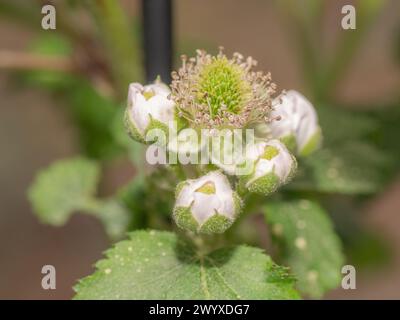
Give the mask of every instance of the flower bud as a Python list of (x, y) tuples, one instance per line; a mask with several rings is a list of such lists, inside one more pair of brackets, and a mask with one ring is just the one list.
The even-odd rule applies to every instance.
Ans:
[(280, 120), (271, 121), (270, 128), (272, 137), (279, 139), (291, 150), (295, 150), (298, 155), (305, 156), (313, 152), (320, 145), (321, 139), (321, 130), (318, 124), (318, 119), (316, 111), (310, 102), (302, 95), (296, 91), (291, 90), (277, 99), (281, 101), (275, 100), (276, 109), (272, 111), (271, 116), (280, 118)]
[(246, 155), (250, 161), (253, 161), (254, 166), (251, 174), (240, 177), (240, 184), (251, 192), (267, 195), (273, 192), (282, 185), (288, 182), (293, 175), (297, 167), (297, 163), (295, 158), (288, 150), (284, 144), (278, 140), (271, 140), (267, 142), (262, 141), (252, 145), (249, 148)]
[(133, 139), (145, 143), (145, 136), (148, 130), (158, 128), (162, 130), (167, 134), (169, 126), (171, 125), (175, 115), (175, 103), (169, 98), (170, 92), (168, 86), (158, 81), (153, 84), (143, 86), (138, 83), (133, 83), (129, 85), (128, 100), (128, 105), (125, 114), (125, 123), (129, 133)]
[(176, 223), (179, 227), (195, 232), (211, 234), (214, 233), (222, 233), (231, 226), (239, 214), (242, 205), (242, 201), (238, 195), (232, 189), (227, 177), (219, 171), (213, 171), (197, 179), (187, 180), (178, 184), (176, 191), (176, 201), (173, 216)]

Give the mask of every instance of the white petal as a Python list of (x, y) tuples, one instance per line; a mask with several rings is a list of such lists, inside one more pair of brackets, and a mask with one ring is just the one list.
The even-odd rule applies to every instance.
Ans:
[(193, 180), (190, 180), (186, 181), (186, 184), (182, 189), (178, 195), (175, 203), (177, 207), (189, 207), (193, 201), (194, 199), (194, 194), (191, 187), (191, 181)]
[(221, 207), (221, 200), (214, 194), (211, 195), (198, 192), (195, 192), (193, 206), (192, 204), (191, 211), (193, 216), (200, 225), (204, 223), (208, 218), (215, 214), (216, 210)]
[[(256, 153), (258, 160), (256, 164), (254, 173), (251, 178), (247, 183), (247, 186), (257, 179), (266, 175), (273, 172), (277, 175), (281, 183), (284, 183), (288, 177), (294, 165), (294, 161), (290, 153), (287, 149), (283, 143), (278, 140), (271, 140), (267, 142), (260, 142), (255, 145), (252, 152), (251, 156), (253, 159)], [(259, 158), (264, 154), (266, 146), (272, 146), (279, 150), (279, 154), (269, 160), (270, 159)]]
[(166, 97), (171, 93), (171, 91), (168, 86), (164, 83), (160, 82), (161, 83), (156, 83), (144, 86), (145, 90), (151, 90), (157, 95), (162, 95)]
[(282, 95), (274, 100), (273, 104), (275, 105), (275, 109), (271, 113), (271, 117), (279, 117), (281, 120), (273, 120), (270, 125), (271, 134), (275, 138), (281, 138), (292, 134), (295, 130), (293, 107), (293, 103), (292, 102), (287, 95)]
[(250, 181), (248, 182), (250, 183), (261, 177), (262, 177), (269, 173), (273, 172), (274, 167), (274, 163), (265, 159), (260, 159), (256, 164), (254, 173)]
[(288, 177), (291, 171), (294, 164), (294, 161), (292, 156), (285, 146), (284, 144), (277, 140), (271, 140), (268, 144), (275, 147), (279, 150), (279, 155), (270, 160), (274, 163), (275, 167), (275, 171), (274, 171), (281, 180), (281, 182), (284, 182)]
[(152, 118), (157, 120), (167, 125), (168, 126), (172, 126), (172, 122), (174, 119), (174, 102), (166, 97), (162, 95), (156, 95), (147, 100), (148, 106), (148, 112), (152, 117)]
[(308, 143), (310, 138), (319, 130), (317, 113), (311, 103), (300, 93), (294, 90), (290, 90), (286, 94), (281, 96), (282, 102), (278, 104), (278, 100), (275, 100), (275, 110), (270, 114), (275, 117), (280, 116), (281, 120), (271, 122), (270, 127), (271, 133), (274, 138), (281, 138), (293, 134), (296, 139), (298, 153)]
[(147, 106), (147, 101), (139, 90), (141, 90), (140, 84), (131, 84), (129, 88), (128, 101), (130, 119), (141, 134), (144, 134), (145, 130), (149, 124), (150, 120), (148, 113)]
[(142, 92), (144, 88), (140, 83), (132, 83), (129, 85), (128, 94), (128, 103), (134, 100), (137, 94)]

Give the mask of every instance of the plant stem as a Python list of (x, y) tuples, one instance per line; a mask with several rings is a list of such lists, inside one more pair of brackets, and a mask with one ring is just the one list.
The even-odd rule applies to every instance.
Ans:
[(127, 17), (119, 2), (115, 0), (97, 0), (86, 2), (96, 21), (105, 43), (105, 48), (107, 51), (110, 65), (113, 73), (113, 77), (117, 87), (117, 91), (119, 98), (125, 97), (128, 85), (133, 81), (138, 81), (142, 78), (142, 74), (140, 66), (140, 60), (137, 39), (134, 39), (132, 29)]
[(211, 235), (201, 234), (195, 234), (187, 231), (186, 235), (192, 242), (195, 246), (196, 247), (196, 251), (199, 257), (203, 257), (205, 256), (211, 252), (225, 245), (225, 234), (215, 234)]
[(58, 56), (48, 56), (37, 54), (11, 51), (7, 50), (0, 50), (0, 68), (9, 69), (36, 70), (36, 69), (40, 70), (57, 71), (71, 73), (76, 73), (80, 71), (78, 66), (72, 59), (68, 57)]
[(325, 63), (323, 74), (316, 89), (318, 99), (322, 101), (330, 98), (332, 92), (335, 88), (338, 82), (345, 74), (358, 49), (367, 32), (370, 28), (373, 22), (379, 13), (385, 1), (381, 0), (365, 0), (359, 2), (357, 9), (356, 30), (343, 30), (336, 49), (330, 62)]
[(320, 38), (322, 14), (325, 3), (319, 0), (310, 0), (305, 3), (292, 0), (283, 0), (278, 3), (280, 8), (282, 9), (289, 19), (288, 24), (295, 43), (298, 50), (305, 79), (308, 85), (308, 89), (312, 92), (314, 92), (318, 82), (321, 63), (320, 44), (317, 42)]

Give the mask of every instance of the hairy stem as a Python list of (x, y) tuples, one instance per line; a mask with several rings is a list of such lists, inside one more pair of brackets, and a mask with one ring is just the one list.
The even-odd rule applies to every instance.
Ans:
[(124, 97), (128, 86), (131, 81), (138, 81), (141, 77), (141, 73), (139, 52), (137, 40), (133, 36), (132, 28), (119, 2), (115, 0), (97, 0), (86, 2), (97, 23), (99, 30), (104, 41), (108, 56), (110, 66), (111, 66), (114, 80), (117, 86), (117, 91), (120, 98)]

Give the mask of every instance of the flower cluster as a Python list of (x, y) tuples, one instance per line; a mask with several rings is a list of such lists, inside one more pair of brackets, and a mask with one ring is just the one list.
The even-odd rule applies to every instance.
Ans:
[[(310, 102), (298, 92), (292, 90), (273, 97), (277, 87), (271, 80), (271, 74), (253, 70), (257, 63), (252, 57), (244, 58), (240, 53), (234, 53), (232, 58), (228, 58), (221, 49), (215, 57), (199, 49), (195, 58), (182, 57), (182, 67), (176, 72), (172, 72), (172, 82), (169, 87), (158, 80), (153, 84), (143, 86), (137, 83), (130, 84), (125, 119), (127, 129), (132, 138), (143, 143), (147, 142), (146, 135), (153, 129), (158, 129), (166, 133), (173, 127), (182, 132), (189, 129), (199, 132), (208, 129), (214, 137), (222, 136), (221, 132), (232, 132), (231, 136), (239, 136), (240, 146), (246, 152), (236, 155), (232, 150), (234, 144), (225, 142), (230, 139), (220, 139), (217, 144), (210, 147), (207, 143), (191, 148), (191, 140), (182, 141), (178, 140), (164, 146), (166, 150), (176, 153), (195, 153), (206, 150), (209, 164), (199, 163), (194, 165), (198, 177), (178, 182), (176, 189), (176, 198), (173, 217), (177, 225), (184, 229), (200, 233), (221, 233), (231, 226), (240, 213), (243, 202), (242, 198), (248, 193), (268, 195), (287, 183), (294, 176), (297, 166), (296, 156), (304, 156), (310, 154), (320, 145), (321, 133), (316, 112)], [(244, 139), (244, 130), (254, 130), (255, 136), (250, 140)], [(226, 161), (227, 156), (221, 158), (219, 153), (231, 155), (231, 162)], [(188, 164), (178, 161), (178, 167)]]

